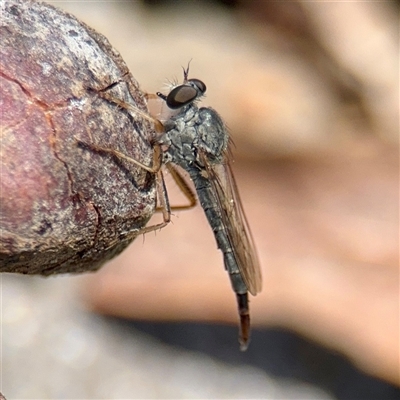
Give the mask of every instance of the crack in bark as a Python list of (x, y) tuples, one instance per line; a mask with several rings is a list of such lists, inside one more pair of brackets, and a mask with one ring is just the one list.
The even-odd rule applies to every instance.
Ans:
[(52, 138), (50, 138), (50, 147), (56, 159), (63, 164), (64, 168), (65, 168), (69, 184), (69, 194), (74, 197), (76, 196), (79, 201), (81, 201), (81, 198), (79, 192), (74, 191), (74, 184), (71, 172), (69, 169), (67, 162), (62, 159), (57, 152), (56, 148), (57, 138), (57, 132), (53, 121), (51, 116), (49, 112), (45, 112), (45, 116), (50, 126), (52, 134)]
[(99, 232), (102, 218), (100, 210), (98, 206), (92, 202), (90, 202), (91, 205), (95, 211), (97, 215), (97, 220), (95, 232), (93, 238), (93, 243), (91, 247), (92, 248), (94, 248), (98, 240)]
[(93, 236), (91, 248), (95, 247), (97, 241), (100, 224), (101, 215), (96, 205), (92, 202), (87, 203), (82, 197), (80, 193), (73, 187), (75, 186), (73, 178), (68, 163), (61, 158), (56, 149), (57, 137), (57, 131), (52, 120), (50, 112), (45, 112), (46, 118), (51, 128), (52, 134), (52, 139), (50, 139), (50, 146), (52, 150), (54, 156), (58, 161), (62, 163), (66, 171), (69, 187), (69, 193), (72, 199), (74, 204), (79, 203), (90, 204), (94, 210), (97, 216), (97, 221), (95, 227), (95, 232)]

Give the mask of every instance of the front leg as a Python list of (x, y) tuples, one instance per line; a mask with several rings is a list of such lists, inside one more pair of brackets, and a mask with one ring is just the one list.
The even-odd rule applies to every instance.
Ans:
[[(112, 96), (106, 92), (98, 92), (99, 96), (110, 102), (115, 104), (119, 107), (126, 110), (134, 115), (138, 115), (150, 122), (154, 124), (154, 126), (156, 133), (161, 134), (165, 131), (164, 126), (162, 122), (136, 107), (124, 101), (119, 99)], [(148, 98), (149, 94), (145, 97)]]

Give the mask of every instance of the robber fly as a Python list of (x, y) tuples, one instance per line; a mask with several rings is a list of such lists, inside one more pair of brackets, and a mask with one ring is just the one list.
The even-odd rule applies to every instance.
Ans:
[(154, 149), (153, 166), (147, 166), (117, 151), (97, 148), (97, 150), (107, 151), (118, 157), (123, 158), (136, 164), (148, 171), (157, 174), (159, 201), (163, 210), (164, 222), (153, 226), (144, 228), (145, 232), (164, 227), (170, 220), (171, 211), (160, 166), (165, 165), (191, 203), (189, 207), (196, 203), (195, 196), (174, 165), (178, 165), (188, 173), (194, 185), (199, 200), (215, 236), (218, 248), (222, 251), (225, 268), (229, 275), (233, 289), (236, 293), (240, 320), (239, 342), (241, 351), (247, 350), (250, 334), (250, 324), (248, 292), (254, 295), (261, 291), (262, 285), (261, 272), (253, 241), (240, 199), (237, 187), (230, 164), (229, 155), (229, 134), (223, 121), (217, 112), (211, 108), (197, 106), (197, 101), (206, 93), (206, 86), (200, 79), (188, 79), (189, 66), (184, 71), (184, 80), (182, 84), (175, 87), (166, 95), (159, 92), (155, 94), (164, 101), (170, 110), (175, 110), (175, 113), (162, 123), (130, 105), (116, 100), (112, 100), (122, 107), (139, 114), (154, 123), (157, 130), (161, 132), (152, 142)]
[(179, 112), (164, 123), (165, 132), (157, 139), (157, 143), (163, 147), (163, 164), (173, 163), (178, 165), (188, 173), (195, 186), (198, 198), (215, 236), (218, 247), (223, 253), (225, 268), (229, 274), (233, 289), (236, 293), (240, 318), (240, 334), (239, 338), (241, 349), (245, 350), (248, 345), (250, 330), (250, 323), (248, 297), (248, 292), (254, 295), (261, 291), (261, 271), (248, 224), (242, 206), (235, 181), (229, 161), (229, 136), (225, 125), (218, 113), (211, 108), (198, 108), (196, 101), (203, 96), (206, 90), (206, 86), (200, 79), (188, 79), (188, 67), (184, 72), (184, 83), (171, 90), (167, 96), (157, 93), (170, 109), (180, 110)]

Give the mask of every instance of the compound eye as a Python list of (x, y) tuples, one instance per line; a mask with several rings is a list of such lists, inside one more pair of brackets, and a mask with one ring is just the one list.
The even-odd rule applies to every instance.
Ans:
[(204, 82), (198, 79), (193, 78), (195, 79), (190, 79), (187, 81), (190, 85), (195, 87), (199, 92), (199, 95), (203, 95), (206, 91), (206, 86)]
[(198, 97), (198, 90), (190, 85), (184, 84), (186, 85), (181, 85), (174, 88), (168, 95), (166, 99), (167, 106), (172, 109), (177, 109), (182, 107), (190, 103)]

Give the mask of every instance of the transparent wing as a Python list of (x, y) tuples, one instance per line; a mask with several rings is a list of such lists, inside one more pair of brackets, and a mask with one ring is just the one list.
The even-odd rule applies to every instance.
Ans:
[(222, 216), (222, 220), (234, 253), (240, 272), (249, 292), (254, 296), (262, 290), (262, 279), (261, 270), (254, 243), (239, 195), (237, 187), (228, 158), (229, 157), (225, 157), (225, 163), (221, 164), (213, 164), (209, 162), (207, 157), (204, 153), (200, 153), (200, 158), (206, 169), (207, 174), (211, 182)]

